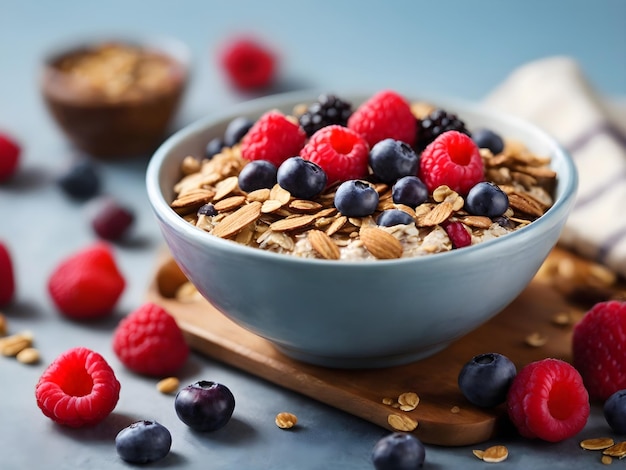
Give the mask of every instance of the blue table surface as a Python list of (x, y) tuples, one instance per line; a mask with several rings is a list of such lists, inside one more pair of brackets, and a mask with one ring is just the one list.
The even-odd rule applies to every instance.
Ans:
[[(137, 216), (133, 243), (114, 246), (128, 285), (112, 318), (92, 324), (67, 321), (56, 312), (46, 291), (47, 278), (60, 260), (96, 239), (86, 221), (89, 205), (72, 202), (59, 191), (54, 179), (77, 154), (50, 119), (38, 92), (38, 69), (42, 56), (55, 43), (91, 35), (171, 35), (188, 43), (193, 55), (193, 77), (175, 124), (177, 128), (247, 97), (235, 93), (225, 81), (214, 57), (219, 44), (237, 32), (252, 32), (281, 54), (281, 89), (308, 88), (327, 90), (396, 88), (422, 95), (433, 94), (480, 100), (515, 68), (531, 60), (554, 55), (568, 55), (578, 60), (593, 87), (609, 97), (626, 96), (626, 2), (620, 0), (432, 1), (210, 1), (67, 1), (44, 2), (0, 0), (0, 130), (15, 136), (24, 145), (20, 173), (10, 182), (0, 185), (0, 237), (12, 250), (18, 288), (16, 302), (4, 309), (11, 332), (31, 330), (44, 360), (38, 365), (26, 366), (8, 358), (0, 358), (0, 469), (110, 469), (130, 467), (117, 456), (112, 440), (120, 428), (136, 419), (156, 419), (173, 432), (172, 453), (152, 468), (268, 469), (372, 469), (370, 454), (374, 443), (388, 432), (372, 424), (194, 353), (181, 375), (182, 382), (209, 379), (229, 385), (238, 401), (232, 421), (223, 430), (205, 437), (192, 433), (174, 415), (172, 397), (156, 393), (154, 381), (129, 373), (119, 362), (111, 350), (111, 332), (120, 319), (141, 304), (163, 242), (149, 207), (143, 181), (147, 158), (123, 162), (96, 162), (103, 175), (104, 191), (133, 206)], [(122, 395), (114, 413), (96, 428), (74, 431), (57, 426), (43, 416), (35, 404), (33, 389), (46, 364), (67, 348), (81, 345), (97, 350), (111, 362), (122, 384)], [(487, 467), (470, 450), (504, 442), (511, 452), (505, 468), (592, 468), (600, 458), (578, 448), (579, 439), (611, 434), (596, 404), (589, 423), (579, 436), (554, 445), (511, 438), (463, 448), (427, 447), (426, 469)], [(285, 409), (297, 414), (300, 424), (294, 432), (283, 432), (274, 425), (274, 415)]]

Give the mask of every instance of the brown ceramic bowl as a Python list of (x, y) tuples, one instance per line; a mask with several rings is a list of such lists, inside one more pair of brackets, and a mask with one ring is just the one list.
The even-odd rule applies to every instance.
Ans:
[(46, 105), (63, 132), (76, 147), (95, 157), (118, 158), (137, 156), (150, 154), (163, 140), (180, 104), (189, 76), (190, 55), (187, 47), (179, 41), (167, 37), (148, 40), (94, 40), (60, 48), (45, 58), (41, 78), (41, 89)]

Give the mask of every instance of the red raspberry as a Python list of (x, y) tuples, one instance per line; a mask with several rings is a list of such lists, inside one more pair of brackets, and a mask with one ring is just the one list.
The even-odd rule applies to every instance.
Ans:
[(303, 159), (312, 161), (321, 167), (327, 175), (327, 185), (340, 181), (345, 181), (353, 179), (362, 179), (367, 175), (369, 150), (368, 144), (360, 135), (348, 128), (337, 125), (331, 125), (323, 128), (313, 134), (308, 142), (301, 151), (300, 155)]
[(456, 221), (452, 222), (443, 223), (443, 227), (448, 235), (451, 241), (454, 248), (456, 249), (471, 245), (471, 235), (463, 223)]
[(362, 135), (372, 148), (379, 141), (389, 138), (402, 141), (411, 146), (415, 143), (417, 132), (417, 121), (411, 110), (410, 106), (405, 98), (393, 91), (387, 90), (377, 93), (365, 102), (361, 104), (348, 120), (348, 127)]
[(9, 304), (13, 299), (15, 292), (15, 283), (13, 267), (11, 256), (6, 246), (0, 241), (0, 307)]
[(521, 435), (528, 438), (538, 438), (551, 442), (557, 442), (573, 436), (580, 432), (586, 424), (590, 412), (589, 397), (579, 373), (573, 366), (561, 360), (548, 358), (531, 363), (520, 370), (512, 383), (507, 396), (507, 405), (509, 417)]
[(185, 362), (189, 354), (189, 348), (175, 320), (168, 312), (158, 305), (148, 302), (137, 309), (120, 322), (114, 333), (113, 340), (113, 347), (114, 351), (122, 363), (130, 369), (138, 373), (153, 376), (165, 376), (175, 373)]
[(477, 146), (470, 137), (457, 131), (448, 131), (437, 137), (421, 154), (419, 176), (431, 193), (439, 186), (446, 185), (463, 196), (467, 194), (472, 187), (484, 179), (484, 165)]
[(120, 384), (110, 366), (100, 354), (83, 347), (76, 347), (63, 353), (50, 364), (39, 379), (35, 389), (37, 404), (44, 414), (57, 423), (76, 428), (84, 426), (95, 425), (108, 416), (114, 410), (119, 398)]
[(113, 198), (107, 197), (96, 202), (94, 213), (91, 220), (91, 225), (97, 236), (105, 240), (114, 241), (122, 239), (129, 231), (134, 222), (135, 217), (133, 211), (129, 208), (124, 206)]
[(245, 91), (255, 90), (269, 87), (275, 79), (277, 58), (269, 49), (253, 39), (247, 38), (237, 38), (228, 43), (221, 52), (221, 64), (227, 76), (235, 87)]
[(68, 317), (76, 319), (92, 319), (110, 315), (125, 287), (125, 280), (118, 269), (109, 246), (103, 243), (97, 243), (72, 255), (63, 261), (59, 265), (53, 272), (48, 281), (48, 290), (57, 308)]
[(278, 167), (286, 159), (297, 155), (304, 145), (307, 137), (304, 131), (297, 122), (292, 121), (279, 111), (273, 110), (267, 112), (260, 117), (244, 136), (241, 143), (241, 150), (243, 158), (250, 160), (266, 160)]
[(573, 337), (573, 363), (582, 376), (585, 384), (592, 398), (605, 400), (615, 392), (626, 388), (626, 302), (615, 301), (597, 302), (574, 328)]
[(14, 175), (17, 170), (19, 163), (21, 151), (19, 144), (8, 135), (0, 133), (0, 182), (7, 180)]

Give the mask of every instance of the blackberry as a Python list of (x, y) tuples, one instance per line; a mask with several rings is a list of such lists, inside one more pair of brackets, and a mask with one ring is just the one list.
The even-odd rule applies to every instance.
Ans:
[(348, 118), (352, 115), (352, 107), (351, 103), (345, 101), (332, 94), (323, 94), (318, 97), (318, 101), (310, 105), (304, 113), (299, 118), (299, 122), (309, 138), (318, 130), (329, 125), (337, 125), (346, 126)]
[(418, 138), (416, 144), (417, 151), (420, 152), (440, 135), (445, 132), (453, 130), (463, 133), (471, 137), (471, 133), (467, 130), (463, 121), (458, 118), (456, 114), (450, 113), (440, 108), (433, 111), (426, 117), (419, 121), (419, 127)]

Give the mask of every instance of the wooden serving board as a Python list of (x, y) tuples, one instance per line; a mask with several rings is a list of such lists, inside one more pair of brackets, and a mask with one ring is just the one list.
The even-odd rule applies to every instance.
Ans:
[[(490, 321), (432, 357), (409, 364), (390, 368), (361, 370), (330, 369), (298, 362), (277, 351), (270, 343), (230, 321), (199, 295), (181, 302), (175, 298), (176, 292), (187, 280), (170, 257), (160, 262), (148, 292), (148, 300), (161, 305), (176, 318), (192, 348), (208, 356), (367, 420), (390, 430), (389, 415), (397, 415), (410, 418), (419, 424), (413, 433), (425, 443), (447, 446), (461, 446), (479, 443), (497, 436), (503, 429), (505, 411), (503, 407), (485, 410), (473, 406), (467, 402), (458, 389), (457, 376), (464, 363), (478, 353), (497, 352), (507, 355), (519, 367), (548, 356), (569, 361), (572, 324), (560, 325), (553, 322), (556, 315), (566, 313), (579, 317), (584, 312), (571, 304), (549, 283), (536, 277), (530, 285), (512, 304)], [(403, 392), (416, 392), (421, 400), (414, 410), (405, 412), (383, 402), (384, 397), (396, 401)], [(546, 339), (545, 345), (531, 347), (526, 338), (536, 332)], [(571, 257), (567, 252), (555, 250), (550, 257)]]

